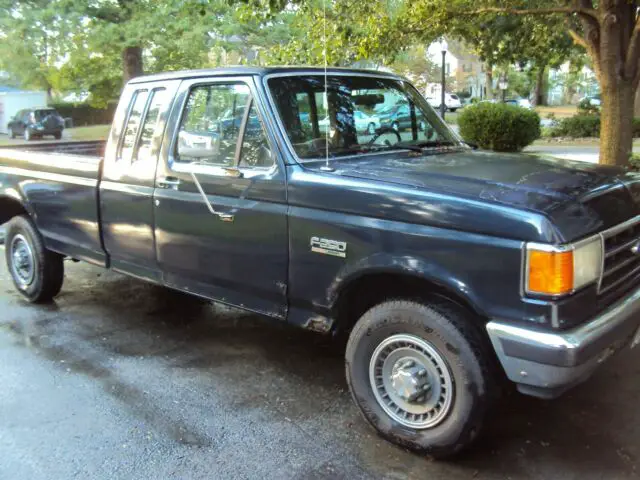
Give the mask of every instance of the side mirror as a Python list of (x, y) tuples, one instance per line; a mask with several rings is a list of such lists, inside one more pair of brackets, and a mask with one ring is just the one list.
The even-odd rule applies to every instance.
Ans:
[(234, 178), (242, 178), (243, 176), (242, 172), (239, 169), (235, 167), (226, 167), (224, 168), (225, 176), (226, 176)]

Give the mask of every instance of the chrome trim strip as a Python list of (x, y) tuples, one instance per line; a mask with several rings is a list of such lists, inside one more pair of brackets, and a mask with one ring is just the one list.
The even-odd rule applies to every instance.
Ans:
[[(605, 244), (607, 239), (640, 223), (640, 215), (638, 215), (622, 223), (604, 231), (599, 234), (602, 239), (602, 265), (600, 277), (597, 286), (597, 294), (599, 295), (608, 291), (619, 284), (621, 280), (629, 278), (629, 276), (633, 275), (636, 269), (622, 279), (619, 280), (603, 288), (603, 281), (605, 277), (605, 259), (624, 249), (625, 246), (617, 247), (610, 253), (606, 251)], [(635, 239), (636, 242), (639, 239)]]
[(640, 215), (632, 218), (607, 230), (600, 233), (607, 238), (614, 235), (640, 222)]
[(621, 283), (639, 273), (640, 273), (640, 265), (639, 265), (626, 275), (620, 278), (603, 289), (598, 292), (599, 293), (603, 294), (611, 290), (616, 287)]
[(640, 259), (634, 256), (623, 261), (610, 268), (605, 272), (603, 272), (603, 278), (604, 278), (611, 274), (616, 272), (617, 271), (634, 262), (636, 262)]
[(608, 258), (614, 255), (630, 248), (639, 241), (639, 238), (635, 238), (630, 241), (611, 250), (605, 253), (605, 257)]

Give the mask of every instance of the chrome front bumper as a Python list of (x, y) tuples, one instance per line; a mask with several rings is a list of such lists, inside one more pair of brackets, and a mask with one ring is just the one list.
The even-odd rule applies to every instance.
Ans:
[(569, 388), (587, 379), (600, 364), (616, 351), (632, 342), (640, 326), (640, 287), (626, 297), (610, 307), (588, 323), (568, 331), (558, 332), (544, 332), (535, 329), (518, 326), (502, 321), (494, 320), (487, 323), (487, 331), (497, 355), (509, 379), (517, 384), (518, 389), (523, 393), (546, 398), (558, 396)]

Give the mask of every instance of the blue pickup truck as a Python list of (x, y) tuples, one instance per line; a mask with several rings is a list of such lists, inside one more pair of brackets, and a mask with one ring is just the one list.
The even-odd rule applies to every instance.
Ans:
[[(0, 149), (0, 223), (8, 222), (5, 247), (8, 269), (19, 292), (31, 302), (50, 301), (62, 289), (64, 258), (84, 261), (325, 334), (346, 336), (346, 379), (360, 412), (383, 437), (402, 446), (441, 457), (457, 453), (476, 438), (502, 384), (513, 383), (521, 393), (549, 398), (586, 379), (612, 353), (638, 343), (640, 299), (640, 177), (617, 168), (474, 150), (453, 133), (409, 82), (392, 74), (354, 70), (302, 68), (231, 68), (161, 74), (134, 79), (125, 86), (107, 142), (47, 143)], [(408, 109), (408, 128), (357, 129), (353, 113), (396, 101)]]

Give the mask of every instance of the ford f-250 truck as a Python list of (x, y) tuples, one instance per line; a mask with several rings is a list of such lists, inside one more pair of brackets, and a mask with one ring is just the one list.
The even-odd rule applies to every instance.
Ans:
[[(62, 289), (64, 257), (80, 260), (323, 333), (347, 333), (346, 376), (356, 405), (382, 436), (405, 447), (439, 456), (457, 453), (478, 435), (501, 380), (507, 377), (525, 394), (551, 398), (586, 378), (613, 352), (638, 342), (640, 298), (640, 178), (620, 169), (528, 156), (477, 151), (460, 141), (409, 82), (392, 74), (351, 70), (232, 68), (162, 74), (134, 79), (125, 86), (107, 142), (42, 144), (0, 149), (0, 223), (7, 222), (6, 260), (17, 289), (31, 302), (49, 301)], [(381, 126), (374, 131), (356, 131), (354, 117), (357, 111), (372, 115), (398, 105), (409, 106), (411, 122), (404, 130)]]

